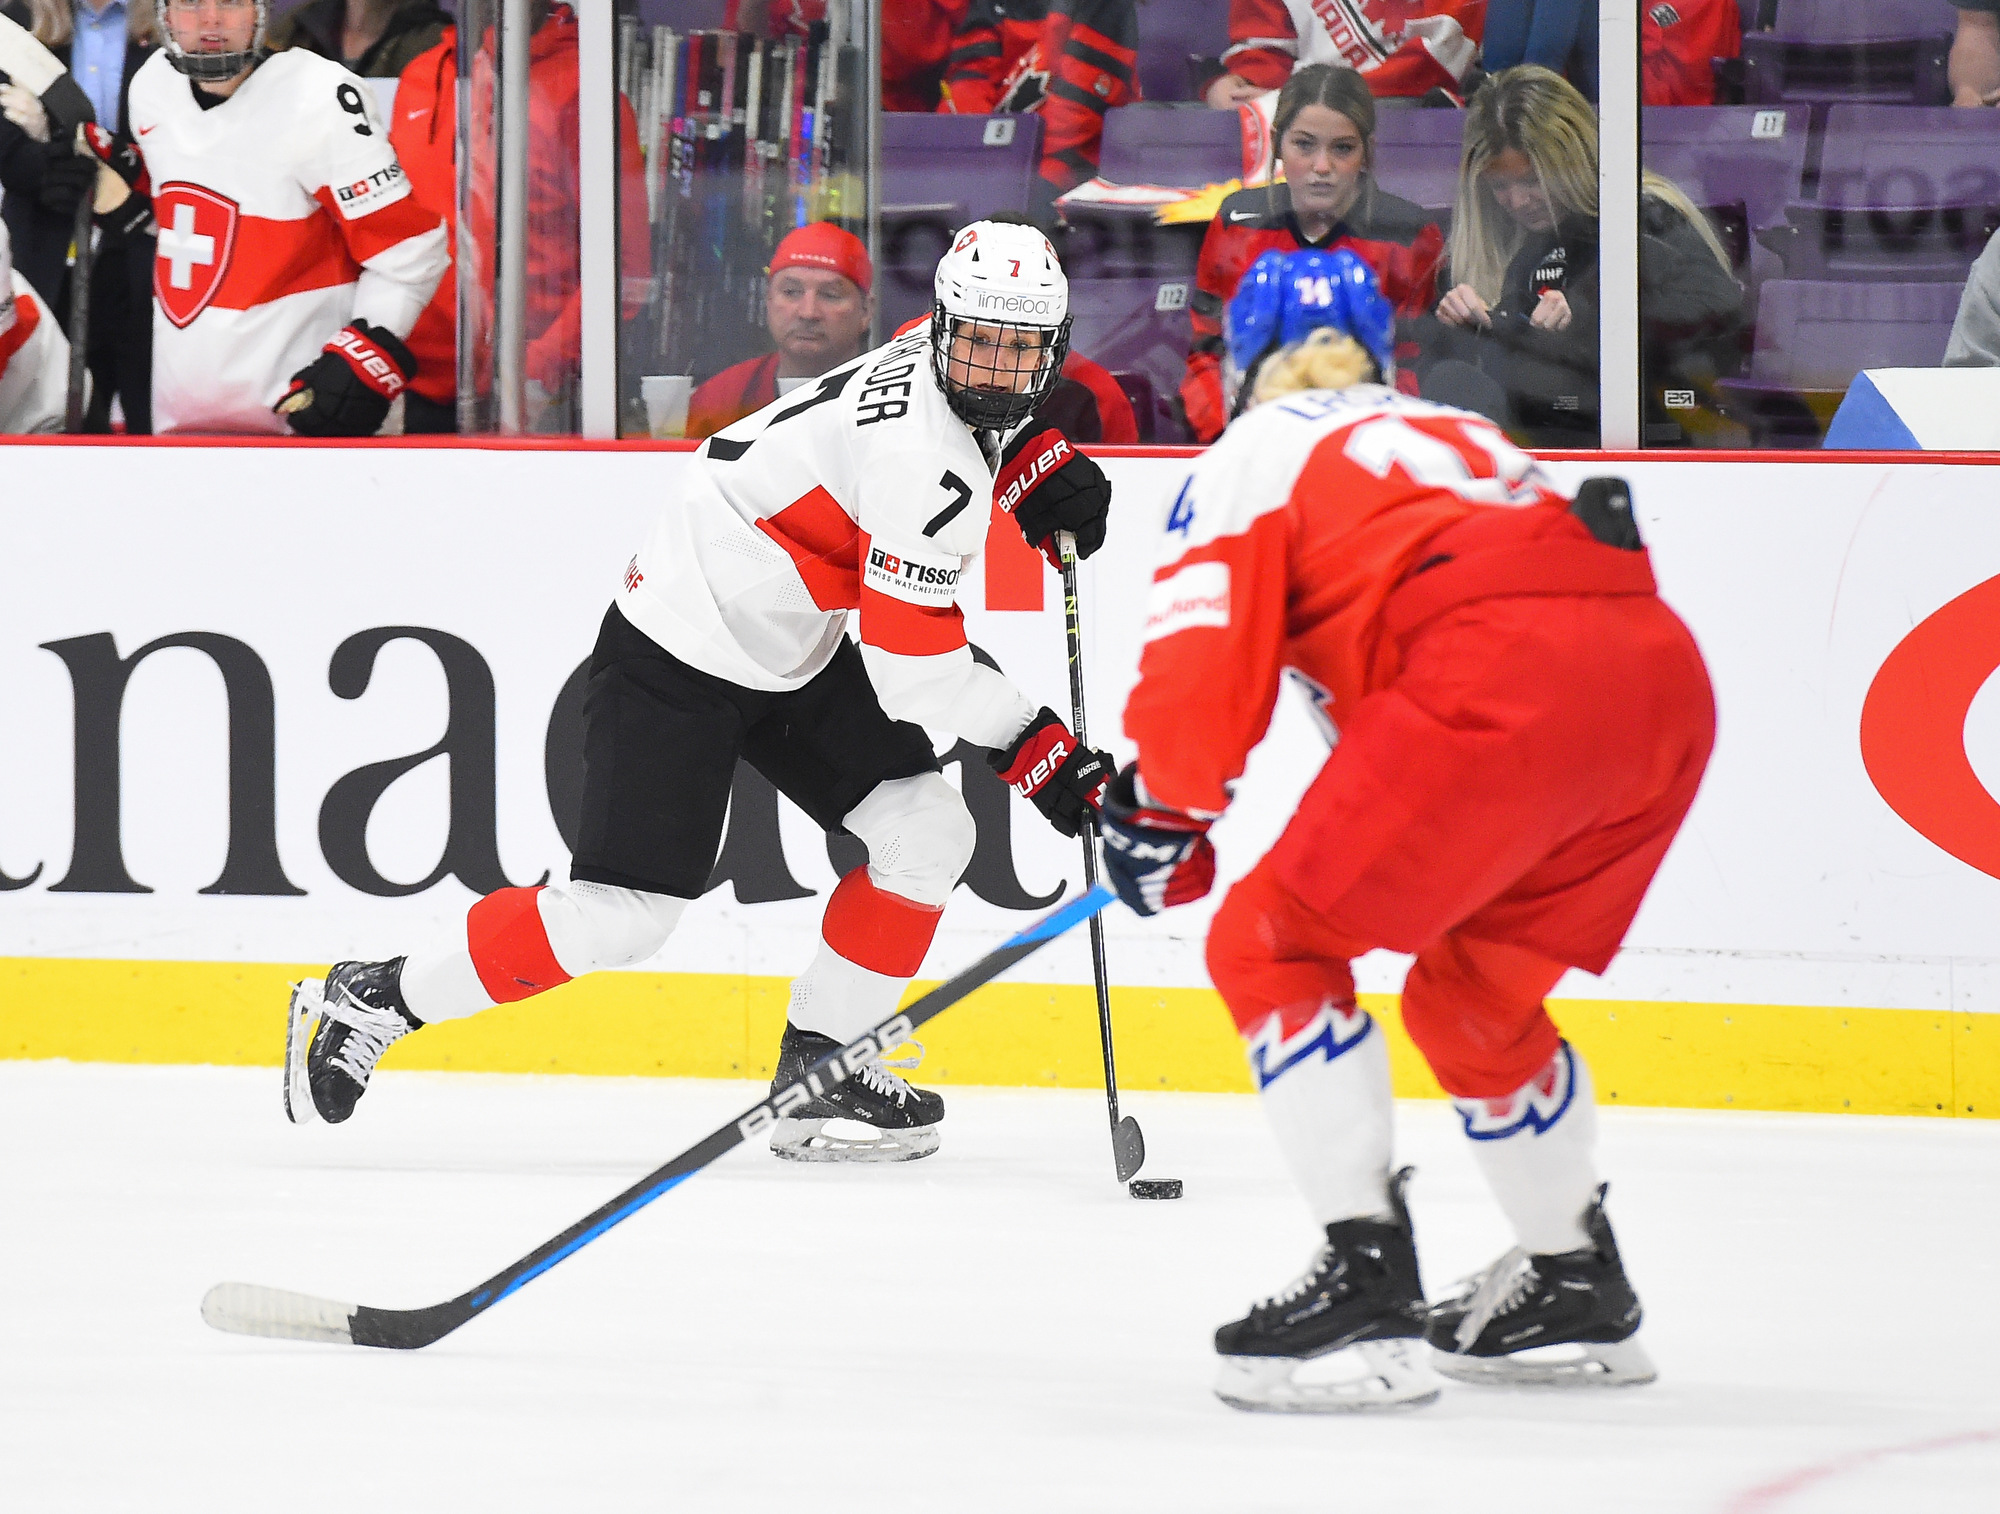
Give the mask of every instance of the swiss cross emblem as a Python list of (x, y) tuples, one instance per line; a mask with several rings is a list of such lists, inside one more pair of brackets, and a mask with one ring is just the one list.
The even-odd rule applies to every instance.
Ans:
[(154, 191), (153, 208), (158, 230), (154, 286), (159, 306), (176, 328), (185, 328), (213, 301), (229, 267), (240, 218), (238, 203), (212, 190), (185, 182), (171, 182)]

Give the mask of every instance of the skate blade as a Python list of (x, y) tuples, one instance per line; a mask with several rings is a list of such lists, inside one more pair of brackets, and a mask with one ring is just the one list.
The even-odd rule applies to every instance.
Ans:
[(1223, 1356), (1214, 1392), (1226, 1405), (1249, 1412), (1300, 1413), (1356, 1413), (1418, 1409), (1439, 1399), (1442, 1384), (1425, 1359), (1421, 1342), (1399, 1339), (1367, 1341), (1313, 1359)]
[(1575, 1343), (1534, 1348), (1508, 1356), (1478, 1357), (1432, 1349), (1432, 1364), (1439, 1375), (1468, 1384), (1510, 1387), (1593, 1388), (1636, 1386), (1656, 1381), (1657, 1369), (1636, 1336), (1617, 1343)]
[(780, 1118), (773, 1127), (771, 1150), (782, 1159), (803, 1162), (887, 1163), (916, 1160), (937, 1152), (940, 1143), (937, 1126), (921, 1126), (898, 1130), (877, 1130), (868, 1138), (856, 1138), (826, 1130), (834, 1122), (857, 1129), (873, 1129), (859, 1122), (825, 1118)]
[(284, 1107), (288, 1121), (298, 1125), (318, 1123), (320, 1118), (311, 1096), (307, 1074), (308, 1054), (313, 1028), (323, 1009), (323, 985), (317, 980), (307, 980), (293, 985), (288, 1011), (284, 1093)]

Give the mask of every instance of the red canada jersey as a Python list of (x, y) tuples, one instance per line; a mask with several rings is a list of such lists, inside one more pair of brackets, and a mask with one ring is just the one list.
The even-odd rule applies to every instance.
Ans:
[(1224, 201), (1202, 242), (1191, 313), (1194, 341), (1181, 391), (1189, 424), (1198, 442), (1214, 440), (1227, 421), (1221, 373), (1224, 310), (1247, 268), (1266, 250), (1289, 252), (1307, 247), (1351, 250), (1376, 272), (1383, 292), (1400, 317), (1424, 315), (1435, 301), (1437, 271), (1444, 257), (1444, 236), (1435, 216), (1410, 202), (1377, 189), (1317, 243), (1307, 242), (1291, 209), (1288, 187), (1281, 185), (1241, 190)]
[(1137, 19), (1132, 0), (974, 0), (957, 31), (946, 67), (944, 110), (960, 113), (1039, 112), (1045, 124), (1041, 176), (1061, 190), (1094, 176), (1100, 159), (1104, 112), (1139, 98), (1136, 76)]
[(1230, 47), (1221, 58), (1225, 68), (1262, 88), (1279, 89), (1297, 66), (1323, 63), (1344, 65), (1363, 73), (1376, 97), (1420, 97), (1439, 86), (1455, 92), (1477, 60), (1487, 0), (1230, 0)]
[(406, 338), (450, 263), (441, 217), (421, 207), (387, 137), (371, 87), (339, 65), (300, 48), (269, 57), (230, 97), (204, 105), (160, 51), (132, 77), (128, 118), (150, 182), (158, 233), (154, 278), (153, 417), (156, 432), (287, 433), (285, 421), (271, 410), (291, 380), (349, 321), (366, 320)]
[(1345, 390), (1308, 392), (1261, 404), (1241, 417), (1197, 462), (1168, 511), (1155, 572), (1137, 684), (1125, 708), (1125, 730), (1138, 745), (1141, 774), (1152, 797), (1183, 810), (1219, 813), (1269, 722), (1283, 673), (1297, 674), (1332, 732), (1362, 697), (1387, 685), (1401, 669), (1401, 651), (1380, 620), (1390, 593), (1426, 561), (1434, 537), (1471, 517), (1491, 514), (1500, 530), (1570, 533), (1568, 503), (1533, 461), (1484, 417), (1406, 396), (1382, 386), (1362, 385)]
[(1712, 105), (1714, 101), (1713, 59), (1739, 57), (1741, 48), (1741, 24), (1737, 0), (1641, 0), (1641, 38), (1643, 103), (1647, 105)]

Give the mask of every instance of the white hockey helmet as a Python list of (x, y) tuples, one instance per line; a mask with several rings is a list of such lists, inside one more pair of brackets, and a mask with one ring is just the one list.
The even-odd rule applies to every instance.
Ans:
[[(1071, 328), (1066, 277), (1049, 239), (1034, 226), (981, 220), (962, 228), (936, 268), (931, 336), (934, 377), (954, 414), (974, 429), (1006, 431), (1027, 418), (1060, 380)], [(1004, 372), (977, 349), (956, 371), (971, 378), (969, 383), (953, 382), (951, 350), (962, 325), (1034, 331), (1040, 338), (1040, 357), (1031, 385), (1017, 392), (1013, 372)], [(994, 344), (982, 344), (988, 354), (998, 350)]]
[(261, 62), (270, 53), (266, 44), (269, 19), (269, 0), (219, 0), (225, 8), (255, 9), (255, 25), (246, 51), (186, 51), (175, 36), (172, 24), (174, 11), (194, 13), (206, 4), (215, 4), (218, 0), (160, 0), (158, 22), (162, 46), (172, 67), (196, 82), (224, 82)]

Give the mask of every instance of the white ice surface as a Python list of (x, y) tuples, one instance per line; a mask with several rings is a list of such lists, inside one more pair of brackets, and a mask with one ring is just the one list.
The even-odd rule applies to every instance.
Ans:
[[(1661, 1379), (1655, 1387), (1567, 1395), (1448, 1387), (1440, 1404), (1402, 1417), (1244, 1416), (1210, 1397), (1212, 1327), (1295, 1274), (1314, 1241), (1250, 1098), (1187, 1094), (1132, 1097), (1152, 1151), (1146, 1173), (1186, 1179), (1181, 1203), (1135, 1203), (1112, 1181), (1101, 1098), (1079, 1093), (952, 1090), (942, 1153), (902, 1168), (804, 1169), (739, 1150), (434, 1347), (412, 1354), (226, 1337), (203, 1326), (197, 1304), (210, 1283), (238, 1279), (396, 1308), (439, 1301), (490, 1275), (752, 1101), (741, 1083), (386, 1074), (347, 1127), (285, 1126), (276, 1071), (0, 1064), (0, 1510), (374, 1514), (378, 1511), (1087, 1511), (1091, 1514), (1436, 1511), (1487, 1514), (1686, 1510), (1786, 1514), (2000, 1509), (1999, 1124), (1607, 1110), (1602, 1160)], [(1400, 1154), (1421, 1168), (1412, 1197), (1427, 1278), (1434, 1291), (1507, 1244), (1444, 1106), (1400, 1106)]]

